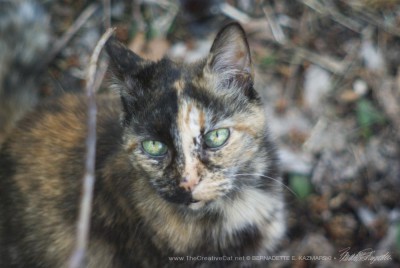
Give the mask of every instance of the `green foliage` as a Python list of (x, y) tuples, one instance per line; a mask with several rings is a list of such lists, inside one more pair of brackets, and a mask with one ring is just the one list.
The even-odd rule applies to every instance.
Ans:
[(361, 129), (361, 135), (365, 138), (370, 138), (372, 135), (372, 129), (375, 125), (379, 124), (383, 124), (385, 122), (385, 118), (384, 116), (369, 100), (365, 99), (360, 99), (357, 103), (356, 110), (357, 120), (359, 125)]
[(304, 199), (306, 198), (312, 193), (313, 189), (312, 185), (308, 176), (301, 174), (291, 174), (289, 178), (289, 186), (296, 194), (300, 199)]
[(277, 64), (277, 60), (276, 56), (272, 55), (268, 55), (268, 56), (263, 57), (260, 62), (260, 67), (264, 69), (271, 68), (272, 68)]
[(128, 34), (129, 40), (132, 40), (138, 32), (139, 28), (138, 30), (138, 25), (136, 21), (132, 21), (130, 25)]

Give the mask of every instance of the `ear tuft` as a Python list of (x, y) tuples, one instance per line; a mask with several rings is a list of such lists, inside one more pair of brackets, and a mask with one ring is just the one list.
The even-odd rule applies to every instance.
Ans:
[(238, 75), (249, 76), (252, 78), (253, 75), (250, 51), (244, 30), (238, 23), (230, 23), (223, 28), (217, 35), (210, 51), (210, 54), (207, 61), (209, 70), (213, 73), (225, 75)]

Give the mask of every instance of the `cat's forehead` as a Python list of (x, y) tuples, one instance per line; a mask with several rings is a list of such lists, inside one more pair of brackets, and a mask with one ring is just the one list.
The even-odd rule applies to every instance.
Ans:
[(199, 64), (192, 64), (190, 65), (173, 61), (167, 58), (165, 58), (157, 62), (154, 62), (146, 66), (136, 74), (137, 79), (141, 80), (141, 86), (151, 89), (152, 91), (156, 90), (161, 90), (161, 93), (169, 93), (170, 90), (177, 91), (177, 93), (181, 93), (185, 86), (186, 85), (193, 82), (198, 80), (201, 76), (201, 68), (199, 68)]
[(147, 93), (151, 93), (155, 90), (165, 90), (171, 87), (174, 81), (178, 79), (182, 76), (182, 71), (179, 66), (170, 60), (166, 59), (163, 59), (158, 62), (154, 62), (148, 63), (140, 69), (138, 70), (133, 69), (134, 77), (134, 83), (138, 83), (142, 90), (148, 90)]
[(137, 96), (135, 112), (136, 124), (135, 129), (142, 133), (146, 133), (152, 136), (164, 136), (172, 129), (176, 127), (179, 110), (185, 107), (194, 105), (199, 108), (206, 109), (209, 99), (196, 97), (196, 92), (203, 91), (192, 82), (197, 79), (199, 75), (195, 66), (185, 65), (166, 59), (160, 61), (149, 65), (136, 74), (136, 79), (132, 81), (137, 92), (142, 92)]
[(176, 106), (176, 111), (178, 110), (178, 106), (183, 105), (186, 103), (196, 103), (197, 107), (201, 106), (205, 109), (211, 105), (216, 108), (220, 106), (217, 99), (207, 88), (208, 84), (202, 74), (201, 63), (198, 63), (190, 65), (182, 63), (177, 63), (169, 59), (163, 59), (144, 68), (136, 75), (138, 81), (135, 81), (143, 92), (142, 98), (147, 99), (151, 99), (154, 105), (151, 105), (151, 109), (164, 109), (166, 104)]
[(145, 133), (152, 137), (167, 139), (177, 134), (176, 129), (182, 129), (182, 125), (188, 126), (188, 130), (195, 128), (199, 128), (197, 133), (209, 130), (219, 122), (247, 110), (248, 106), (243, 102), (234, 97), (238, 95), (217, 93), (214, 87), (215, 77), (204, 75), (205, 62), (199, 62), (192, 64), (178, 63), (168, 59), (164, 59), (149, 65), (136, 74), (137, 81), (133, 81), (137, 86), (132, 86), (137, 91), (143, 93), (138, 94), (135, 102), (134, 121), (136, 124), (135, 129), (140, 130), (139, 133)]

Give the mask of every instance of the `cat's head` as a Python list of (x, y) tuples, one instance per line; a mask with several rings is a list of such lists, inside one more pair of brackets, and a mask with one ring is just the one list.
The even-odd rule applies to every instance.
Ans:
[(249, 47), (242, 27), (237, 22), (228, 25), (219, 32), (206, 59), (191, 65), (179, 64), (167, 59), (154, 62), (144, 60), (115, 40), (110, 40), (107, 45), (107, 51), (110, 56), (116, 87), (120, 93), (123, 108), (121, 119), (124, 130), (124, 147), (130, 157), (132, 165), (141, 175), (139, 179), (147, 181), (160, 196), (170, 202), (193, 208), (214, 204), (224, 200), (230, 200), (245, 187), (252, 187), (268, 189), (272, 181), (263, 176), (276, 177), (274, 150), (268, 139), (265, 116), (262, 103), (257, 92), (253, 89), (253, 72)]

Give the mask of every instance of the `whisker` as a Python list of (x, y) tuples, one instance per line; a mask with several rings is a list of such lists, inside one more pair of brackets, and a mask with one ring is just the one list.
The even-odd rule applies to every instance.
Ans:
[(279, 180), (262, 174), (235, 174), (232, 176), (255, 176), (264, 177), (272, 180), (280, 184), (285, 187), (288, 191), (298, 198), (299, 196), (289, 187)]

